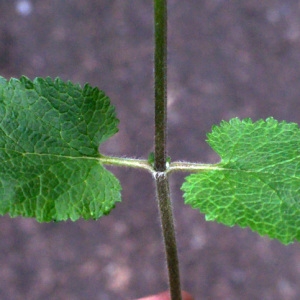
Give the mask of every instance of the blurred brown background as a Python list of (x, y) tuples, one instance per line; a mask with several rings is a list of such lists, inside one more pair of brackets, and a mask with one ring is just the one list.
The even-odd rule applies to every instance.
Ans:
[[(205, 142), (205, 135), (213, 125), (235, 116), (255, 119), (270, 117), (300, 123), (300, 2), (295, 0), (255, 0), (241, 1), (219, 0), (169, 0), (169, 155), (175, 160), (214, 162), (218, 160)], [(12, 1), (0, 0), (0, 74), (5, 77), (18, 77), (24, 74), (31, 78), (38, 76), (60, 77), (82, 83), (89, 82), (105, 90), (116, 107), (120, 122), (120, 132), (101, 149), (106, 154), (145, 158), (153, 150), (152, 55), (152, 1), (96, 0), (42, 0)], [(33, 220), (0, 218), (0, 300), (93, 299), (109, 300), (130, 299), (167, 289), (163, 249), (151, 175), (140, 171), (112, 168), (123, 185), (123, 200), (110, 215), (96, 222), (91, 221), (39, 224)], [(180, 188), (184, 176), (176, 174), (170, 177), (176, 218), (183, 287), (194, 295), (197, 300), (274, 300), (295, 300), (300, 298), (300, 244), (285, 246), (244, 229), (227, 227), (204, 220), (204, 216), (183, 204)]]

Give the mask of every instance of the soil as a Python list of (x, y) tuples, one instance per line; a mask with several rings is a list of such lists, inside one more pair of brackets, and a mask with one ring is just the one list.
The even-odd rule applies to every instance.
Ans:
[[(297, 0), (259, 0), (237, 1), (212, 0), (169, 0), (169, 108), (168, 149), (172, 160), (215, 162), (219, 159), (204, 141), (212, 125), (233, 117), (258, 119), (272, 116), (277, 119), (300, 123), (300, 6)], [(105, 154), (144, 158), (153, 150), (153, 91), (152, 1), (94, 0), (44, 0), (0, 1), (0, 74), (6, 78), (25, 75), (31, 78), (38, 76), (57, 76), (83, 84), (88, 82), (105, 90), (116, 107), (120, 123), (120, 132), (101, 148)], [(97, 299), (106, 300), (132, 299), (168, 289), (159, 220), (151, 175), (131, 169), (111, 168), (123, 185), (122, 201), (109, 215), (96, 222), (87, 221), (41, 224), (29, 219), (2, 217), (0, 223), (0, 298), (4, 300), (28, 299), (33, 300)], [(204, 216), (183, 203), (180, 187), (184, 176), (176, 174), (171, 179), (183, 288), (193, 294), (197, 300), (295, 300), (300, 298), (300, 247), (298, 243), (287, 246), (238, 227), (229, 228), (212, 222), (206, 222)]]

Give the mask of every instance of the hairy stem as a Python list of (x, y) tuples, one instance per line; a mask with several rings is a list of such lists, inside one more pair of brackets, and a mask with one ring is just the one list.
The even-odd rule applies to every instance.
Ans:
[[(120, 166), (127, 167), (143, 169), (148, 171), (153, 174), (157, 173), (156, 172), (153, 167), (151, 163), (147, 160), (143, 159), (128, 158), (118, 157), (113, 157), (101, 155), (99, 159), (94, 157), (90, 158), (85, 156), (85, 159), (94, 160), (99, 160), (100, 163), (106, 165)], [(172, 162), (164, 172), (168, 175), (172, 173), (179, 172), (188, 172), (188, 173), (205, 171), (220, 170), (218, 171), (231, 170), (227, 168), (222, 167), (217, 164), (205, 164), (201, 163), (183, 162)]]
[(181, 162), (172, 162), (167, 170), (167, 174), (168, 174), (176, 172), (189, 172), (189, 173), (193, 172), (197, 172), (215, 170), (223, 170), (226, 168), (218, 166), (218, 164), (205, 164), (201, 163)]
[(143, 169), (150, 171), (152, 173), (154, 172), (152, 167), (147, 160), (144, 160), (131, 158), (113, 157), (101, 155), (101, 156), (99, 159), (99, 160), (102, 164), (109, 165), (120, 166), (136, 168)]
[(155, 110), (155, 159), (154, 166), (156, 171), (161, 172), (165, 171), (166, 165), (166, 131), (167, 109), (166, 105), (167, 101), (167, 0), (154, 0), (154, 36), (155, 42), (154, 65), (154, 76)]
[(167, 264), (169, 279), (169, 284), (171, 299), (174, 300), (182, 300), (181, 293), (180, 281), (179, 266), (175, 232), (173, 216), (172, 208), (171, 204), (169, 186), (168, 177), (165, 172), (155, 172), (155, 178), (157, 191), (157, 195), (159, 207), (161, 222), (166, 254)]
[(182, 300), (181, 293), (179, 268), (174, 223), (170, 195), (168, 177), (166, 173), (167, 167), (166, 139), (167, 125), (167, 0), (154, 0), (154, 36), (155, 42), (154, 65), (154, 78), (155, 100), (155, 141), (154, 174), (157, 191), (157, 197), (159, 208), (166, 254), (169, 279), (169, 287), (172, 300)]

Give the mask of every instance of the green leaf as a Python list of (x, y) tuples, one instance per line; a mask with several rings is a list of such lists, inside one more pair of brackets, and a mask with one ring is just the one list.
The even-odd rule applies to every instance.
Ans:
[(208, 170), (188, 176), (182, 187), (186, 203), (206, 214), (206, 220), (214, 220), (230, 226), (237, 225), (244, 227), (249, 227), (260, 234), (275, 238), (286, 244), (300, 239), (300, 133), (298, 125), (293, 123), (278, 122), (272, 118), (253, 122), (249, 119), (242, 120), (234, 119), (228, 122), (223, 121), (219, 127), (215, 126), (208, 136), (208, 142), (211, 146), (221, 157), (221, 162), (215, 166), (215, 170)]
[(97, 219), (111, 210), (120, 199), (120, 186), (118, 180), (102, 166), (99, 160), (100, 155), (98, 151), (99, 144), (103, 142), (117, 132), (118, 121), (115, 115), (115, 111), (109, 100), (102, 91), (87, 85), (82, 88), (70, 82), (64, 82), (60, 79), (38, 78), (32, 81), (25, 77), (8, 81), (0, 76), (0, 215), (8, 213), (13, 217), (18, 216), (33, 217), (42, 222), (54, 220), (58, 221), (70, 219), (75, 220), (81, 217), (85, 219)]

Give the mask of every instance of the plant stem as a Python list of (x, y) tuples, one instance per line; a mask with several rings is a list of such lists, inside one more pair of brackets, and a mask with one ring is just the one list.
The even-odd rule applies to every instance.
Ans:
[(178, 257), (177, 250), (175, 231), (172, 208), (171, 204), (169, 186), (168, 175), (164, 172), (156, 172), (155, 177), (157, 193), (161, 222), (165, 248), (167, 264), (169, 280), (169, 286), (171, 298), (173, 300), (182, 300), (181, 293), (181, 289)]
[(154, 0), (154, 36), (155, 42), (154, 65), (154, 76), (155, 110), (155, 158), (154, 167), (156, 171), (161, 172), (165, 171), (166, 167), (166, 137), (167, 105), (166, 107), (167, 99), (167, 0)]
[(195, 172), (207, 171), (218, 170), (225, 170), (225, 168), (223, 167), (218, 166), (218, 164), (203, 164), (199, 163), (183, 162), (172, 162), (166, 172), (169, 174), (175, 172), (190, 172), (188, 173)]
[(137, 159), (131, 158), (113, 157), (101, 155), (100, 159), (99, 160), (102, 164), (109, 165), (120, 166), (136, 168), (143, 169), (150, 171), (152, 173), (154, 172), (153, 168), (149, 163), (147, 160)]
[[(153, 169), (153, 167), (147, 160), (143, 159), (128, 158), (118, 157), (114, 157), (101, 155), (100, 158), (96, 158), (92, 157), (93, 158), (86, 157), (86, 159), (99, 160), (100, 163), (106, 165), (120, 166), (127, 167), (143, 169), (148, 171), (154, 175), (154, 177), (157, 172)], [(205, 171), (220, 170), (218, 171), (230, 170), (223, 167), (218, 166), (218, 164), (205, 164), (201, 163), (183, 162), (172, 162), (168, 168), (162, 173), (166, 173), (168, 175), (172, 173), (179, 172), (188, 172), (188, 173)]]
[(154, 65), (155, 115), (155, 140), (154, 175), (156, 184), (158, 204), (159, 208), (166, 254), (169, 282), (170, 295), (172, 300), (182, 300), (181, 293), (178, 257), (177, 250), (174, 223), (170, 195), (168, 177), (166, 173), (167, 167), (166, 139), (167, 125), (167, 0), (154, 0), (154, 36), (155, 42)]

